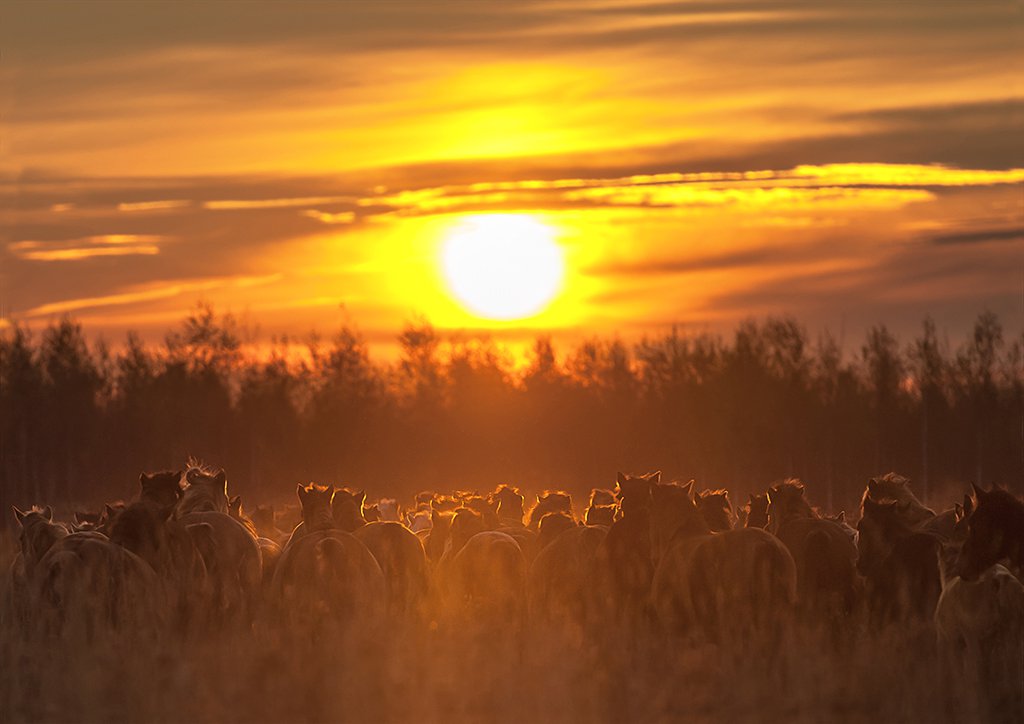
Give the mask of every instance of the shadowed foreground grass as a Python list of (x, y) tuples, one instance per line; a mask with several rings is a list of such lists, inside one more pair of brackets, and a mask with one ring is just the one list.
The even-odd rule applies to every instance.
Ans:
[(0, 635), (0, 721), (206, 722), (575, 721), (726, 721), (965, 722), (979, 720), (970, 690), (940, 663), (930, 630), (877, 636), (853, 636), (837, 650), (812, 633), (795, 629), (779, 648), (761, 641), (733, 647), (696, 646), (643, 628), (630, 633), (607, 626), (586, 634), (568, 627), (483, 623), (447, 618), (390, 624), (377, 631), (348, 632), (326, 625), (313, 632), (287, 631), (265, 614), (248, 630), (220, 630), (184, 638), (126, 630), (90, 643), (71, 635), (43, 640), (16, 629), (7, 620)]

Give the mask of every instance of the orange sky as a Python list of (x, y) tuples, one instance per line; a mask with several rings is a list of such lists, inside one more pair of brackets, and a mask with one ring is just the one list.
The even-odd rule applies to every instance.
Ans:
[[(481, 331), (517, 342), (542, 331), (567, 340), (593, 334), (633, 336), (670, 327), (726, 329), (748, 315), (787, 313), (857, 338), (867, 325), (882, 321), (909, 335), (927, 313), (958, 337), (982, 308), (996, 311), (1014, 334), (1024, 326), (1024, 158), (1019, 11), (1013, 2), (938, 3), (606, 0), (488, 3), (395, 1), (380, 3), (4, 3), (0, 8), (0, 90), (0, 327), (18, 321), (37, 326), (67, 312), (112, 340), (133, 328), (156, 340), (201, 298), (257, 323), (262, 334), (325, 332), (349, 318), (379, 345), (420, 314), (444, 329)], [(541, 313), (510, 322), (484, 319), (453, 298), (441, 267), (441, 248), (466, 217), (497, 212), (528, 218), (553, 230), (567, 270), (558, 295)]]

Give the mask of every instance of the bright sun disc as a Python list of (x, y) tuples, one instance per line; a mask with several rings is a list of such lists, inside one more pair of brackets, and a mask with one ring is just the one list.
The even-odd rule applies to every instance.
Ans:
[(509, 214), (470, 216), (449, 235), (442, 252), (443, 270), (451, 291), (470, 311), (487, 318), (501, 320), (519, 319), (537, 314), (547, 306), (558, 292), (563, 278), (564, 266), (561, 248), (555, 240), (555, 232), (551, 227), (530, 216)]

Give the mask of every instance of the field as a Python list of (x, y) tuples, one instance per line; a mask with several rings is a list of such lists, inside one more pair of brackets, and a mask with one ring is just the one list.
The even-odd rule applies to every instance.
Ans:
[[(855, 619), (848, 622), (850, 635), (837, 645), (796, 624), (778, 646), (766, 641), (745, 641), (735, 646), (699, 645), (662, 635), (651, 626), (542, 626), (508, 621), (497, 624), (455, 618), (442, 612), (419, 620), (389, 621), (376, 630), (347, 631), (327, 623), (313, 631), (289, 630), (264, 614), (250, 627), (227, 627), (182, 638), (165, 632), (120, 631), (88, 641), (72, 636), (48, 639), (30, 635), (5, 621), (0, 644), (0, 718), (5, 722), (125, 721), (282, 722), (608, 721), (979, 722), (972, 688), (941, 661), (930, 627), (874, 635)], [(4, 561), (12, 558), (11, 540), (4, 547)]]

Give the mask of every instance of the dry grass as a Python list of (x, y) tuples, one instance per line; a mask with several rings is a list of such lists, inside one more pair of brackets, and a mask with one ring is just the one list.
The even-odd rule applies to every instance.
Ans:
[(379, 631), (348, 632), (328, 626), (314, 632), (284, 631), (271, 620), (258, 620), (250, 630), (226, 630), (181, 639), (162, 634), (124, 632), (90, 643), (70, 637), (41, 641), (5, 622), (0, 637), (0, 722), (132, 721), (261, 722), (471, 722), (768, 721), (807, 722), (971, 722), (980, 719), (970, 691), (942, 665), (929, 630), (878, 637), (860, 632), (836, 649), (811, 632), (795, 629), (773, 653), (765, 641), (731, 647), (700, 646), (664, 637), (649, 628), (627, 631), (604, 625), (584, 634), (572, 627), (544, 629), (429, 618), (424, 621), (393, 623)]

